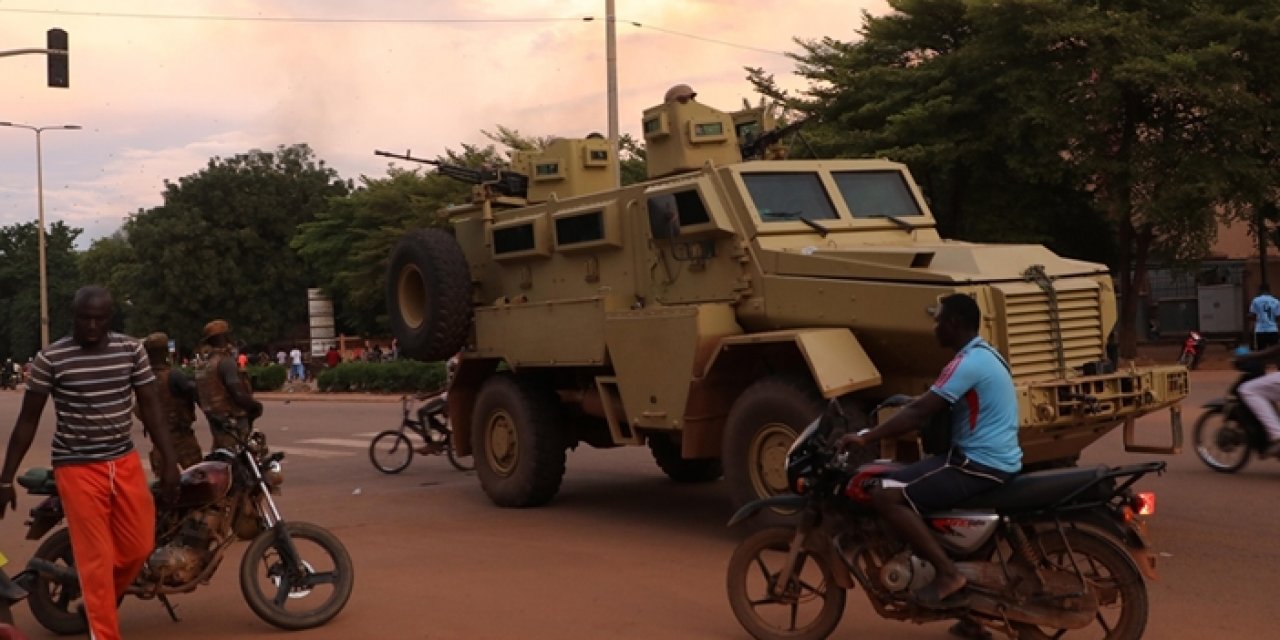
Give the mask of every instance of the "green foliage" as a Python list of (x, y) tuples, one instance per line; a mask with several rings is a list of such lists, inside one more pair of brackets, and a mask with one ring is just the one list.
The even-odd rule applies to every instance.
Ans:
[(446, 225), (436, 213), (445, 206), (464, 202), (469, 198), (470, 186), (440, 175), (390, 167), (386, 178), (361, 177), (359, 187), (349, 195), (331, 198), (313, 221), (300, 225), (290, 244), (316, 277), (315, 282), (333, 298), (339, 331), (364, 335), (385, 333), (387, 327), (384, 292), (387, 264), (393, 245), (411, 228)]
[(133, 335), (164, 329), (182, 345), (197, 345), (203, 325), (215, 317), (229, 320), (237, 339), (250, 345), (262, 345), (281, 338), (304, 337), (307, 315), (306, 288), (315, 281), (289, 243), (299, 225), (312, 221), (330, 198), (345, 195), (352, 187), (315, 157), (307, 145), (293, 145), (270, 152), (256, 150), (229, 158), (212, 158), (203, 170), (166, 184), (163, 206), (134, 213), (117, 236), (94, 243), (86, 257), (86, 270), (115, 283), (117, 300), (129, 300), (129, 313), (124, 327)]
[[(11, 357), (20, 362), (32, 357), (40, 348), (38, 224), (34, 221), (0, 228), (0, 338), (0, 358)], [(50, 339), (55, 340), (70, 333), (71, 323), (70, 304), (75, 291), (86, 282), (80, 277), (78, 256), (74, 250), (74, 242), (82, 231), (58, 221), (50, 224), (46, 234), (46, 256)], [(121, 302), (117, 296), (118, 311)]]
[(358, 391), (371, 392), (407, 392), (430, 391), (443, 387), (446, 379), (445, 364), (440, 362), (426, 363), (408, 360), (399, 360), (390, 362), (350, 362), (339, 364), (336, 368), (322, 370), (316, 379), (321, 391), (336, 392)]
[(246, 370), (253, 391), (276, 391), (281, 389), (286, 381), (287, 373), (287, 367), (276, 364), (263, 366), (253, 365), (248, 366)]

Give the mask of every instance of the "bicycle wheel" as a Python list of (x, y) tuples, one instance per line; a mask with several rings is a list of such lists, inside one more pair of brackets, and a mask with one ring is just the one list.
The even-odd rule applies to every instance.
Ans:
[(380, 433), (373, 438), (369, 450), (369, 456), (372, 463), (379, 471), (389, 474), (395, 474), (401, 472), (410, 464), (414, 451), (409, 438), (401, 431), (388, 430)]
[(445, 443), (445, 451), (450, 464), (456, 469), (460, 471), (471, 471), (475, 469), (474, 457), (469, 455), (463, 456), (457, 453), (452, 441), (452, 432), (450, 432), (450, 437)]

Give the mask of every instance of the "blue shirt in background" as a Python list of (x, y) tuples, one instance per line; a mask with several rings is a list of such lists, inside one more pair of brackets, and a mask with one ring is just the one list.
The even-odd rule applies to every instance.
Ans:
[(952, 445), (958, 448), (972, 461), (1006, 473), (1017, 473), (1021, 468), (1022, 453), (1018, 441), (1018, 422), (1016, 393), (1008, 366), (996, 350), (980, 337), (974, 337), (948, 364), (930, 390), (951, 404)]
[(1255, 333), (1274, 333), (1278, 331), (1276, 319), (1280, 314), (1280, 301), (1268, 294), (1261, 294), (1252, 300), (1249, 310), (1255, 317)]

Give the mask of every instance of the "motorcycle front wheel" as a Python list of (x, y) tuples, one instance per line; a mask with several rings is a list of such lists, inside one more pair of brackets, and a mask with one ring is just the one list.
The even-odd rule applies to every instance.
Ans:
[(1197, 456), (1210, 468), (1221, 473), (1233, 473), (1244, 467), (1249, 460), (1251, 453), (1249, 442), (1249, 434), (1241, 424), (1218, 409), (1210, 409), (1200, 416), (1193, 429), (1193, 443)]
[(397, 474), (409, 466), (414, 452), (412, 445), (408, 437), (401, 431), (388, 430), (377, 434), (370, 444), (369, 455), (372, 464), (380, 471), (387, 474)]
[(743, 627), (757, 640), (821, 640), (827, 638), (840, 622), (845, 607), (846, 591), (835, 583), (831, 569), (824, 560), (804, 551), (797, 558), (790, 584), (778, 584), (794, 532), (793, 528), (775, 527), (762, 530), (748, 538), (737, 547), (730, 561), (727, 574), (727, 592), (734, 615)]
[[(89, 627), (83, 612), (81, 594), (78, 581), (61, 581), (41, 571), (35, 578), (27, 599), (29, 608), (37, 621), (48, 630), (59, 635), (74, 635), (86, 633)], [(50, 563), (55, 570), (74, 571), (76, 565), (72, 550), (68, 528), (62, 528), (46, 538), (34, 553), (34, 557)]]
[(1013, 623), (1020, 640), (1045, 640), (1063, 638), (1074, 640), (1138, 640), (1143, 636), (1149, 613), (1148, 594), (1140, 571), (1130, 555), (1119, 544), (1099, 535), (1078, 529), (1066, 530), (1066, 540), (1055, 530), (1042, 533), (1035, 542), (1045, 563), (1059, 570), (1074, 573), (1077, 567), (1099, 600), (1094, 625), (1079, 629), (1056, 629), (1039, 627), (1023, 623)]
[(240, 569), (240, 585), (247, 604), (264, 621), (286, 630), (302, 630), (321, 626), (333, 618), (343, 609), (351, 594), (354, 582), (353, 564), (347, 550), (336, 536), (318, 525), (302, 522), (288, 522), (266, 530), (253, 540), (243, 557)]

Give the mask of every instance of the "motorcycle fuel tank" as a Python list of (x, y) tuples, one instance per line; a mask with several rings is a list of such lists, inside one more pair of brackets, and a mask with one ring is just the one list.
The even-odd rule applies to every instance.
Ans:
[(183, 471), (181, 475), (179, 498), (175, 507), (192, 507), (211, 503), (226, 497), (231, 485), (231, 468), (228, 463), (215, 461), (205, 461), (192, 466)]

